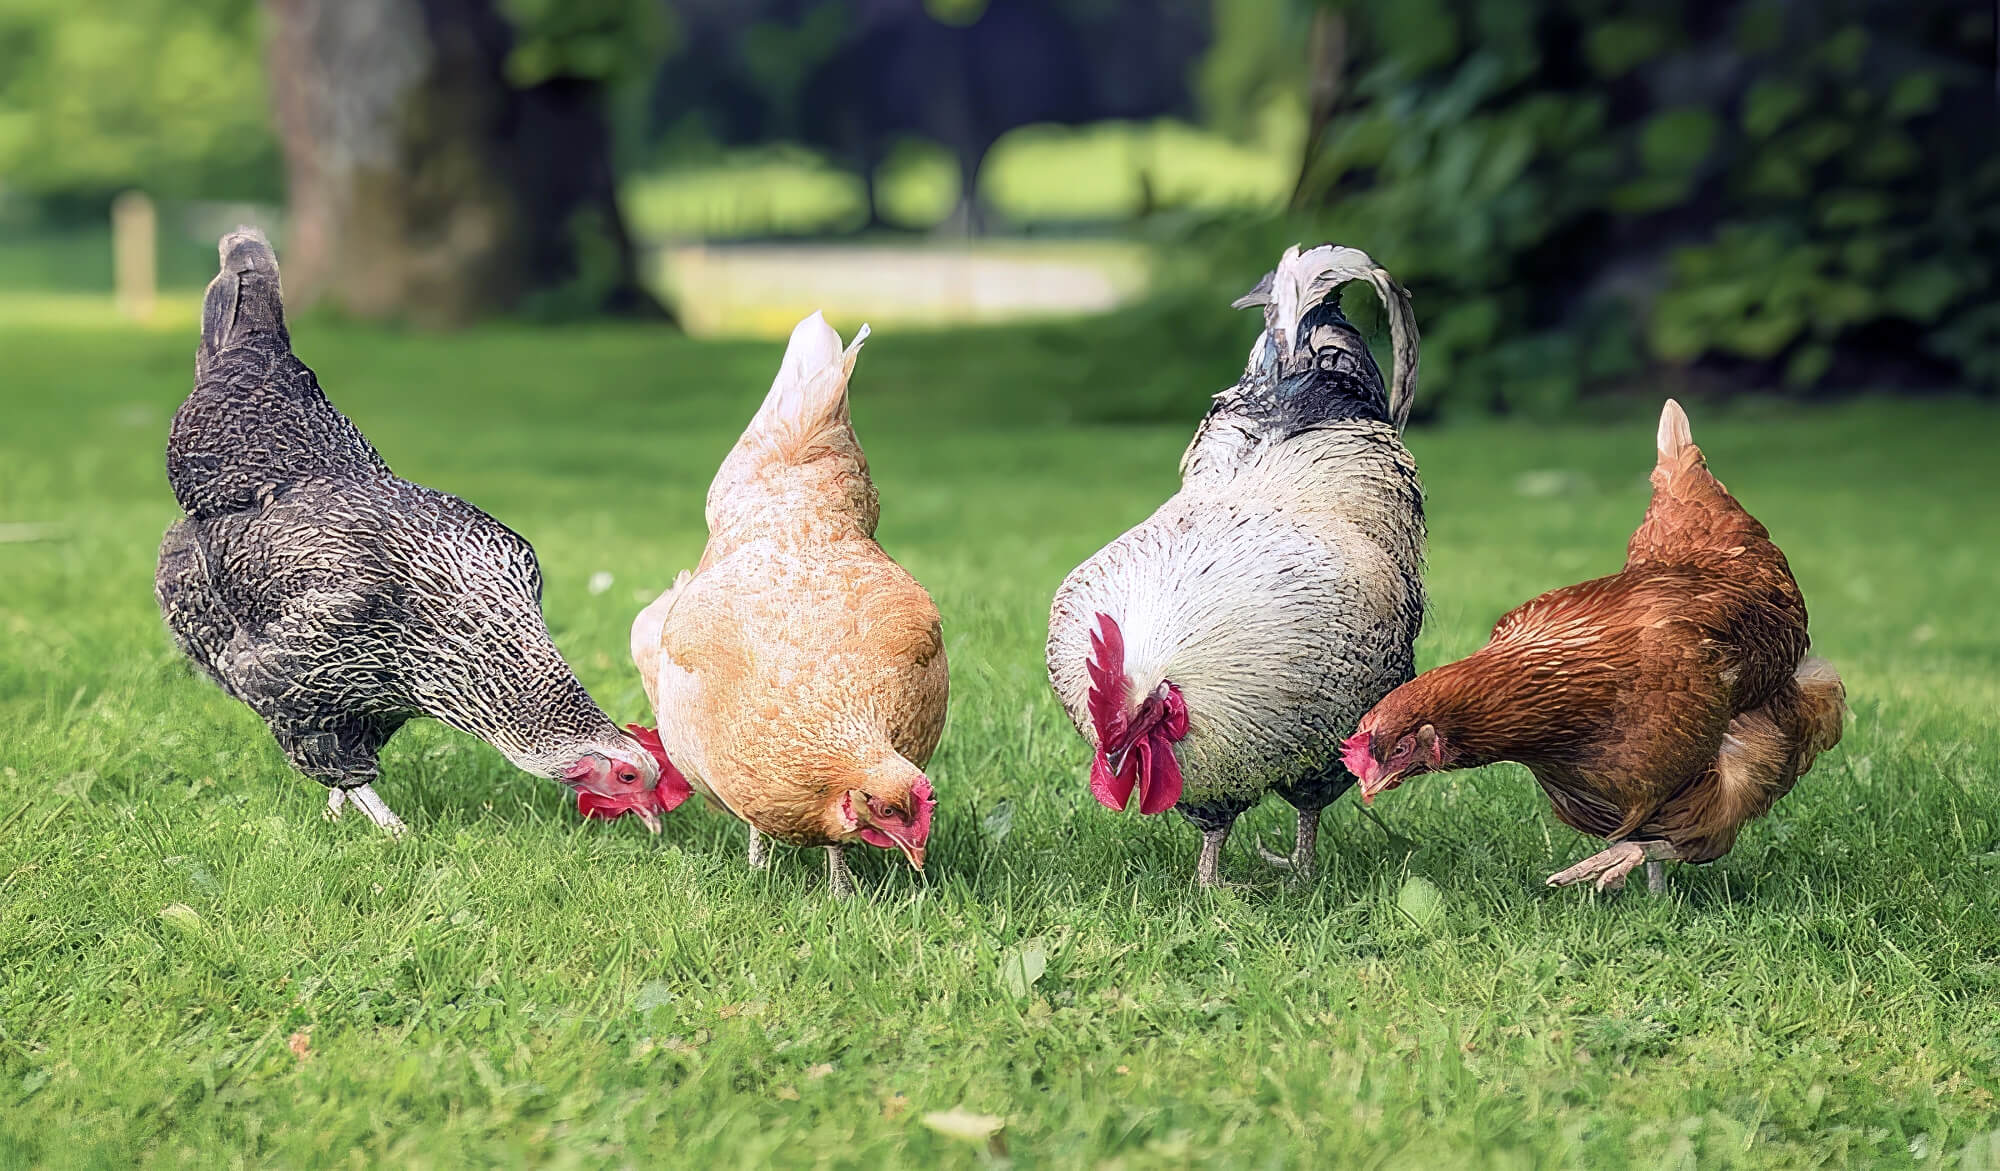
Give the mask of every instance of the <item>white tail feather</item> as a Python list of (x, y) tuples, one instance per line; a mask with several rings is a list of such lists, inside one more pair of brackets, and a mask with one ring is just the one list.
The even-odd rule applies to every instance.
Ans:
[(1687, 447), (1693, 445), (1690, 423), (1686, 414), (1677, 401), (1669, 397), (1664, 404), (1658, 427), (1656, 444), (1660, 458), (1666, 460), (1675, 458)]
[[(1393, 355), (1393, 370), (1388, 391), (1388, 409), (1392, 422), (1400, 431), (1406, 423), (1414, 402), (1419, 356), (1419, 336), (1409, 294), (1363, 250), (1328, 243), (1303, 252), (1295, 245), (1285, 250), (1276, 269), (1247, 294), (1231, 304), (1235, 308), (1266, 306), (1267, 329), (1278, 344), (1280, 353), (1288, 353), (1297, 342), (1295, 331), (1304, 315), (1333, 295), (1344, 283), (1364, 279), (1375, 289), (1389, 318)], [(1252, 351), (1253, 363), (1261, 348), (1262, 339)]]
[(751, 430), (778, 441), (807, 439), (833, 418), (846, 419), (847, 384), (860, 349), (871, 331), (864, 323), (844, 351), (838, 334), (817, 310), (794, 327), (779, 373), (751, 425)]

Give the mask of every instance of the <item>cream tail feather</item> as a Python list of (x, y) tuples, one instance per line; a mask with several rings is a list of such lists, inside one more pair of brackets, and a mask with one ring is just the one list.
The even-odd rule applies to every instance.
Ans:
[[(1394, 361), (1388, 399), (1390, 419), (1399, 431), (1406, 425), (1415, 395), (1419, 358), (1419, 334), (1409, 293), (1363, 250), (1328, 243), (1303, 252), (1295, 244), (1285, 251), (1277, 268), (1246, 295), (1231, 303), (1237, 309), (1266, 305), (1267, 334), (1277, 343), (1281, 357), (1288, 356), (1299, 340), (1293, 335), (1305, 314), (1332, 295), (1341, 284), (1356, 280), (1367, 281), (1375, 290), (1388, 314)], [(1252, 351), (1253, 360), (1261, 349), (1262, 337)]]
[(811, 443), (829, 424), (849, 424), (847, 385), (862, 347), (871, 331), (864, 323), (844, 350), (839, 335), (817, 310), (794, 327), (779, 373), (745, 434), (755, 434), (789, 453)]
[(1693, 444), (1689, 419), (1676, 400), (1669, 398), (1664, 404), (1657, 431), (1656, 445), (1659, 457), (1663, 462), (1677, 458), (1684, 449)]

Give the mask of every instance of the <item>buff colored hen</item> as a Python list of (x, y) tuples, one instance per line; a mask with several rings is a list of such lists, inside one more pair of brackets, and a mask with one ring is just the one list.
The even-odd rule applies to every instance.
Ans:
[(637, 617), (631, 652), (659, 718), (664, 750), (692, 783), (750, 826), (750, 864), (768, 866), (767, 839), (825, 849), (834, 894), (853, 890), (842, 847), (854, 841), (899, 850), (921, 871), (936, 799), (923, 769), (938, 744), (946, 715), (948, 680), (938, 611), (926, 591), (874, 541), (880, 501), (849, 417), (847, 385), (867, 328), (843, 351), (838, 334), (816, 313), (795, 327), (780, 371), (759, 412), (723, 463), (706, 498), (709, 541), (699, 564)]

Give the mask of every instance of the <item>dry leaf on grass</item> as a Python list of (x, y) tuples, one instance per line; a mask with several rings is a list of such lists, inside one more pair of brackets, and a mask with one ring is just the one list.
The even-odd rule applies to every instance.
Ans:
[(310, 1028), (292, 1034), (288, 1039), (287, 1044), (289, 1049), (300, 1062), (309, 1062), (312, 1058), (312, 1053), (310, 1049)]
[(961, 1105), (947, 1111), (926, 1113), (920, 1120), (925, 1127), (943, 1136), (971, 1143), (984, 1143), (991, 1154), (1005, 1155), (1004, 1121), (1001, 1117), (970, 1112)]

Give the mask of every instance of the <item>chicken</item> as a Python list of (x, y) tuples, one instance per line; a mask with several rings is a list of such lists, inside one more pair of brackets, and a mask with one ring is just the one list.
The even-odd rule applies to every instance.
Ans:
[(257, 711), (296, 768), (330, 789), (327, 816), (336, 818), (349, 802), (391, 834), (405, 827), (374, 789), (381, 747), (411, 717), (429, 716), (489, 742), (515, 766), (569, 785), (587, 817), (634, 813), (657, 833), (660, 817), (690, 791), (641, 737), (620, 731), (587, 694), (550, 639), (540, 608), (541, 575), (532, 549), (523, 538), (461, 499), (399, 479), (290, 350), (275, 254), (260, 233), (241, 228), (220, 240), (220, 271), (206, 291), (194, 389), (173, 422), (167, 450), (167, 476), (185, 516), (168, 530), (161, 549), (155, 595), (177, 645), (227, 692)]
[[(1361, 251), (1327, 244), (1302, 253), (1295, 247), (1236, 307), (1263, 306), (1264, 325), (1240, 382), (1219, 394), (1182, 460), (1182, 489), (1149, 517), (1069, 573), (1053, 600), (1046, 658), (1053, 689), (1078, 730), (1094, 748), (1090, 791), (1106, 807), (1156, 813), (1175, 807), (1203, 834), (1195, 879), (1203, 886), (1221, 885), (1220, 854), (1234, 820), (1270, 790), (1299, 811), (1291, 854), (1260, 853), (1302, 879), (1314, 873), (1320, 812), (1353, 782), (1341, 761), (1341, 739), (1369, 706), (1413, 673), (1412, 647), (1425, 607), (1421, 578), (1426, 536), (1417, 466), (1399, 438), (1415, 388), (1418, 337), (1406, 293)], [(1363, 337), (1342, 315), (1336, 292), (1349, 280), (1368, 280), (1387, 306), (1395, 354), (1394, 382), (1388, 393)]]
[(918, 871), (923, 867), (936, 796), (924, 770), (940, 740), (947, 709), (948, 680), (939, 613), (924, 588), (885, 554), (874, 539), (880, 502), (848, 413), (847, 384), (867, 331), (865, 325), (847, 349), (817, 312), (795, 327), (779, 373), (765, 400), (713, 480), (705, 506), (709, 537), (701, 562), (636, 617), (632, 634), (633, 659), (654, 705), (665, 750), (692, 783), (750, 827), (750, 865), (768, 866), (768, 840), (825, 848), (830, 887), (839, 896), (854, 889), (842, 847), (854, 841), (899, 850)]
[(1427, 672), (1389, 695), (1363, 718), (1344, 751), (1367, 800), (1417, 774), (1515, 760), (1531, 769), (1564, 824), (1615, 844), (1547, 880), (1558, 887), (1594, 878), (1599, 890), (1617, 889), (1642, 861), (1655, 891), (1664, 884), (1663, 861), (1708, 862), (1727, 854), (1743, 824), (1767, 812), (1841, 735), (1845, 707), (1842, 681), (1831, 665), (1809, 653), (1806, 607), (1785, 558), (1764, 529), (1710, 473), (1678, 403), (1667, 401), (1659, 423), (1653, 497), (1621, 573), (1546, 593), (1500, 618), (1486, 647), (1468, 658)]

